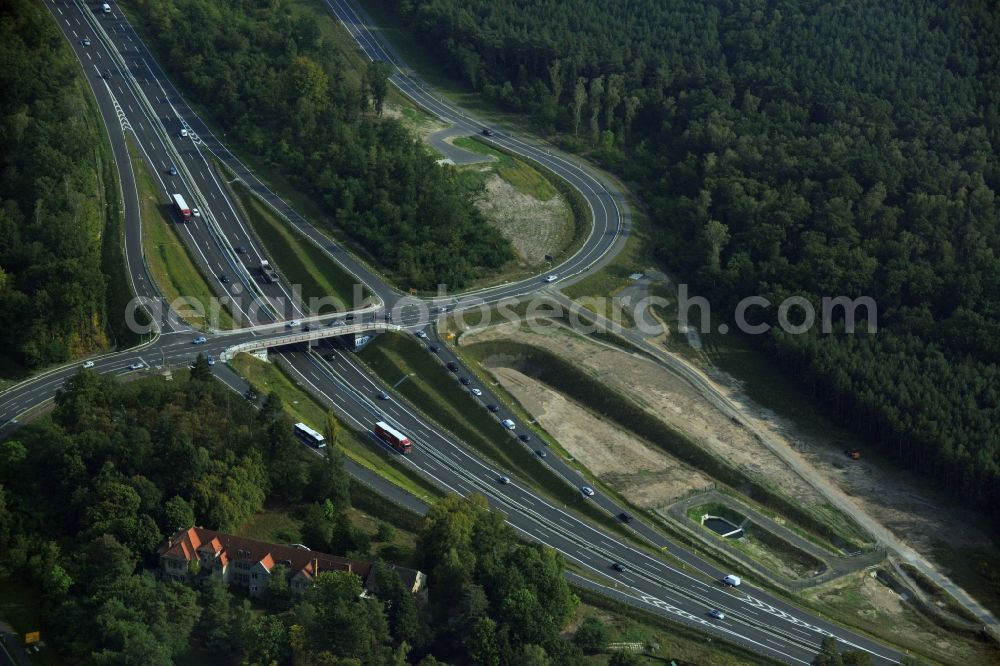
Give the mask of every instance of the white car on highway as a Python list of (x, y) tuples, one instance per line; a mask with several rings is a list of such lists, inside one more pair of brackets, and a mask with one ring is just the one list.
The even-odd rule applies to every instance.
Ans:
[(146, 368), (145, 364), (141, 361), (137, 361), (130, 365), (129, 368), (131, 370), (140, 370)]
[(509, 430), (514, 430), (516, 426), (515, 425), (514, 421), (510, 419), (506, 419), (502, 421), (502, 425)]
[(591, 487), (587, 486), (582, 486), (580, 489), (581, 493), (586, 496), (590, 497), (594, 496), (595, 492)]
[(180, 132), (180, 137), (184, 138), (188, 137), (188, 131), (186, 128), (182, 128)]
[(192, 213), (193, 217), (197, 218), (201, 218), (201, 213), (199, 208), (196, 207), (192, 209)]
[(482, 392), (480, 389), (476, 388), (471, 388), (471, 393), (476, 396), (482, 396)]
[(296, 319), (294, 319), (290, 321), (286, 324), (287, 329), (288, 328), (295, 328), (301, 325), (300, 321)]
[(82, 365), (83, 368), (93, 368), (95, 364), (93, 360), (86, 360)]
[(192, 340), (192, 344), (197, 345), (203, 344), (207, 342), (207, 338), (204, 336), (199, 336)]
[(553, 275), (548, 275), (544, 280), (545, 282), (550, 283), (554, 282), (558, 279), (558, 275), (552, 274)]

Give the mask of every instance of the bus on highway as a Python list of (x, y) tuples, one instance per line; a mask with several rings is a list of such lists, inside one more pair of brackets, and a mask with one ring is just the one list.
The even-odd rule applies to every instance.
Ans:
[(315, 448), (325, 448), (325, 439), (323, 435), (303, 423), (296, 423), (294, 426), (294, 434), (300, 441)]
[(374, 427), (374, 431), (378, 437), (391, 446), (397, 451), (404, 454), (412, 452), (412, 445), (409, 439), (403, 434), (384, 422), (377, 422)]
[(191, 219), (191, 211), (184, 199), (180, 194), (173, 194), (172, 197), (175, 209), (182, 220), (186, 222)]

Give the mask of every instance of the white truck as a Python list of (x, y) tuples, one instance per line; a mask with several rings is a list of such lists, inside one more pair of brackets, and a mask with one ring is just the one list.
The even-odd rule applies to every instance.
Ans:
[(277, 272), (273, 269), (268, 260), (262, 260), (260, 266), (260, 271), (263, 278), (270, 283), (277, 283), (279, 279)]
[(725, 585), (735, 587), (739, 586), (741, 584), (741, 580), (739, 576), (734, 575), (730, 574), (725, 576), (722, 580)]
[(191, 210), (184, 199), (181, 194), (173, 194), (172, 197), (174, 208), (180, 219), (185, 222), (190, 221), (192, 214)]

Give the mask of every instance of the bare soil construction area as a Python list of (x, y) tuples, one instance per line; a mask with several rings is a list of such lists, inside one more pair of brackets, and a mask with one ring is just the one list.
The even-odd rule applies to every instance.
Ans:
[(693, 491), (704, 489), (711, 484), (711, 479), (658, 450), (612, 424), (602, 420), (537, 380), (511, 368), (497, 367), (489, 370), (506, 390), (517, 399), (560, 444), (570, 455), (584, 462), (588, 470), (635, 505), (655, 510)]
[(485, 178), (483, 191), (474, 199), (475, 206), (484, 214), (491, 225), (498, 229), (501, 234), (510, 241), (520, 259), (528, 265), (540, 265), (546, 254), (555, 255), (562, 251), (572, 240), (573, 229), (572, 214), (566, 201), (558, 194), (544, 201), (518, 191), (509, 183), (496, 174), (491, 174)]
[[(613, 390), (620, 392), (669, 425), (753, 477), (758, 478), (804, 506), (823, 505), (823, 498), (782, 461), (761, 446), (744, 430), (730, 421), (683, 381), (650, 361), (585, 339), (561, 327), (548, 328), (543, 332), (531, 332), (516, 324), (507, 324), (464, 334), (459, 341), (462, 345), (489, 340), (509, 340), (539, 347), (573, 362)], [(632, 464), (620, 459), (612, 462), (625, 468), (618, 483), (608, 483), (617, 491), (627, 496), (630, 477), (642, 465), (653, 465), (651, 469), (667, 470), (678, 467), (678, 462), (660, 450), (650, 449), (641, 463)], [(613, 457), (604, 438), (582, 437), (563, 446), (574, 446), (578, 452), (572, 454), (591, 470), (598, 462)], [(673, 491), (665, 490), (661, 501), (649, 496), (642, 504), (649, 507), (663, 506), (693, 486), (704, 487), (700, 479), (692, 484), (686, 481)], [(579, 420), (572, 428), (585, 433), (592, 424)], [(502, 358), (487, 363), (491, 370), (505, 367)], [(512, 375), (497, 374), (509, 382)], [(553, 432), (562, 444), (564, 438)], [(536, 398), (536, 405), (547, 405)], [(527, 389), (512, 390), (516, 394)]]

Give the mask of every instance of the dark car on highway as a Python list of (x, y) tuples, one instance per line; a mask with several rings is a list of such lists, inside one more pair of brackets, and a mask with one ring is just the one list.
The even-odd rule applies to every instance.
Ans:
[(626, 512), (621, 512), (618, 516), (621, 521), (627, 523), (631, 523), (633, 519), (631, 515)]
[(530, 435), (526, 434), (520, 434), (518, 437), (521, 441), (526, 443), (530, 441), (531, 441), (531, 439)]
[(487, 408), (490, 412), (495, 413), (499, 411), (499, 407), (497, 405), (491, 404), (487, 406)]
[(432, 353), (436, 353), (440, 351), (440, 347), (436, 344), (431, 344), (428, 348)]
[(459, 369), (456, 363), (452, 362), (448, 362), (446, 366), (449, 371), (454, 372), (458, 372)]
[(471, 382), (469, 378), (467, 377), (461, 377), (459, 382), (463, 385), (468, 386)]

